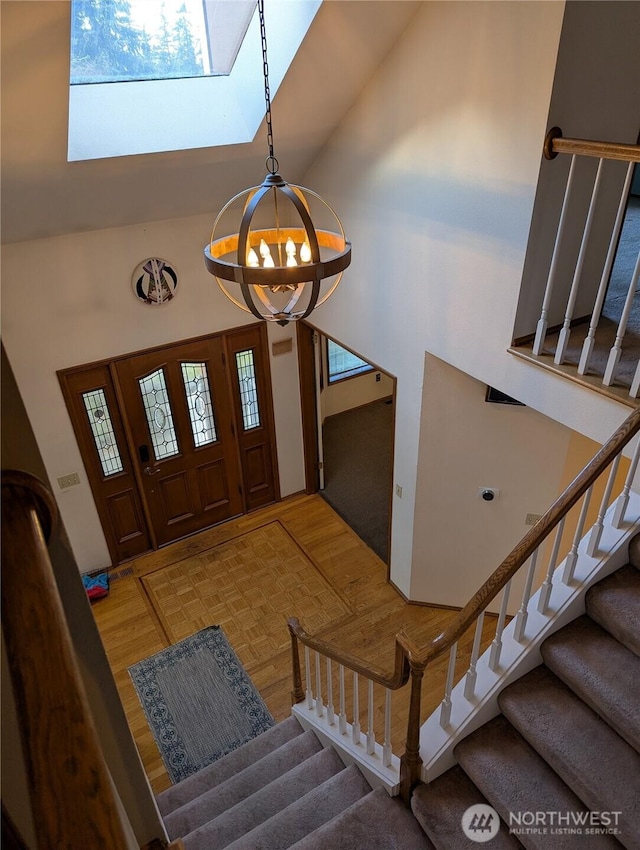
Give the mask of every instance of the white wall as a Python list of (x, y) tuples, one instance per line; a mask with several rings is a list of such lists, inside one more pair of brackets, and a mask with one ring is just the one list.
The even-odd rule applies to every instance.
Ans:
[[(315, 326), (397, 377), (394, 480), (403, 487), (403, 499), (393, 498), (391, 577), (406, 595), (411, 592), (412, 549), (424, 358), (425, 350), (518, 398), (537, 385), (543, 394), (553, 380), (522, 363), (511, 363), (505, 351), (510, 343), (544, 135), (563, 12), (563, 3), (426, 2), (365, 91), (308, 177), (308, 185), (321, 188), (327, 201), (338, 211), (353, 246), (353, 262), (335, 296), (313, 315)], [(574, 408), (563, 402), (564, 412)]]
[[(78, 565), (83, 572), (109, 565), (108, 551), (56, 375), (57, 370), (248, 323), (250, 317), (229, 302), (205, 268), (201, 250), (210, 237), (211, 218), (197, 217), (119, 228), (4, 246), (2, 331), (4, 343), (54, 490)], [(271, 358), (281, 492), (283, 496), (304, 489), (297, 357), (295, 346), (292, 353)], [(180, 277), (176, 299), (161, 307), (150, 307), (138, 301), (131, 288), (131, 274), (141, 260), (157, 255), (173, 262)], [(82, 484), (56, 493), (57, 477), (79, 471)], [(276, 327), (270, 334), (270, 342), (293, 333)]]
[[(485, 402), (486, 386), (428, 354), (425, 358), (419, 457), (420, 475), (416, 493), (411, 598), (418, 601), (462, 607), (529, 529), (525, 524), (527, 513), (543, 514), (558, 495), (573, 431), (528, 407), (490, 403)], [(498, 497), (489, 503), (478, 496), (479, 488), (499, 489)], [(514, 589), (513, 600), (517, 606), (519, 597)]]
[[(368, 404), (393, 395), (394, 385), (393, 378), (382, 372), (374, 371), (326, 386), (321, 394), (321, 400), (322, 422), (327, 417), (348, 410)], [(378, 375), (380, 380), (375, 380)]]

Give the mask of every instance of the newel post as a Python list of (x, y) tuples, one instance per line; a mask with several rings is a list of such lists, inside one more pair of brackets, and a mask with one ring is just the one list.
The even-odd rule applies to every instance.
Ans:
[(287, 623), (291, 639), (292, 668), (293, 684), (293, 688), (291, 692), (291, 698), (294, 705), (305, 700), (305, 694), (302, 685), (301, 669), (300, 664), (298, 639), (294, 632), (292, 620)]
[(421, 689), (424, 672), (424, 666), (416, 664), (410, 660), (410, 676), (411, 684), (409, 714), (407, 728), (407, 735), (405, 751), (400, 760), (400, 798), (409, 806), (412, 792), (416, 784), (420, 781), (422, 765), (422, 760), (420, 756), (420, 726), (421, 704)]

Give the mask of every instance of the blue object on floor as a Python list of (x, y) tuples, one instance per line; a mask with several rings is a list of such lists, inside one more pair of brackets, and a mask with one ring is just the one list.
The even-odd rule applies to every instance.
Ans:
[(103, 573), (95, 576), (85, 575), (82, 576), (83, 584), (90, 600), (98, 599), (107, 596), (109, 591), (109, 580), (108, 573)]

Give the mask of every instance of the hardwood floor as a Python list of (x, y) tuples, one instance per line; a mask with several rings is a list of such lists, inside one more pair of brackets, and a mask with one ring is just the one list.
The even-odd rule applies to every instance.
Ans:
[[(291, 665), (286, 617), (298, 616), (305, 629), (366, 660), (391, 670), (393, 663), (394, 636), (402, 628), (420, 645), (441, 632), (456, 611), (407, 603), (387, 581), (387, 567), (333, 511), (321, 497), (301, 495), (238, 518), (141, 557), (112, 572), (110, 596), (93, 604), (93, 611), (137, 746), (155, 793), (171, 784), (128, 674), (128, 667), (207, 625), (220, 624), (277, 722), (290, 715)], [(426, 717), (441, 701), (448, 658), (436, 662), (426, 673), (423, 688), (423, 713)], [(395, 754), (402, 754), (408, 709), (408, 687), (393, 695), (392, 741)], [(459, 642), (458, 677), (467, 667), (473, 635), (469, 633)], [(484, 628), (484, 646), (493, 638), (494, 617), (487, 617)], [(381, 723), (384, 694), (376, 688), (376, 715)]]

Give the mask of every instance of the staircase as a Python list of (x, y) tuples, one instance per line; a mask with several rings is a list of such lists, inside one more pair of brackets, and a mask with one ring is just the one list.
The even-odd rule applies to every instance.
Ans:
[[(542, 645), (543, 664), (504, 689), (499, 698), (501, 714), (462, 740), (454, 749), (457, 765), (428, 785), (418, 786), (411, 802), (416, 817), (439, 850), (474, 848), (477, 843), (463, 836), (460, 827), (462, 815), (469, 806), (482, 803), (492, 806), (501, 817), (500, 831), (488, 845), (492, 848), (575, 848), (579, 850), (605, 850), (624, 847), (633, 850), (640, 848), (640, 587), (640, 534), (630, 543), (630, 563), (592, 587), (586, 594), (586, 613), (548, 638)], [(574, 821), (589, 819), (581, 834), (567, 832), (579, 828)], [(510, 812), (521, 820), (510, 823), (515, 834), (509, 834)], [(595, 831), (600, 829), (618, 829), (615, 834)], [(565, 816), (562, 821), (550, 814), (560, 812)]]
[(299, 850), (358, 850), (422, 850), (433, 847), (409, 811), (399, 800), (390, 798), (383, 789), (373, 790), (355, 766), (346, 767), (333, 749), (325, 749), (313, 731), (305, 732), (295, 717), (290, 717), (240, 748), (159, 795), (158, 802), (170, 839), (181, 837), (185, 850), (273, 850), (278, 847)]
[[(460, 742), (454, 751), (458, 764), (428, 785), (419, 785), (412, 798), (412, 813), (381, 789), (373, 790), (355, 766), (346, 767), (333, 749), (325, 749), (312, 731), (305, 731), (293, 716), (211, 765), (159, 795), (158, 804), (171, 840), (181, 838), (185, 850), (275, 850), (282, 847), (298, 850), (472, 850), (479, 842), (466, 837), (461, 827), (463, 813), (475, 803), (492, 806), (501, 818), (499, 833), (487, 843), (492, 848), (573, 848), (577, 850), (640, 849), (640, 593), (640, 534), (630, 546), (630, 563), (592, 587), (586, 594), (586, 613), (548, 638), (541, 647), (544, 663), (506, 688), (498, 699), (502, 713)], [(512, 822), (509, 830), (510, 812), (521, 820)]]

